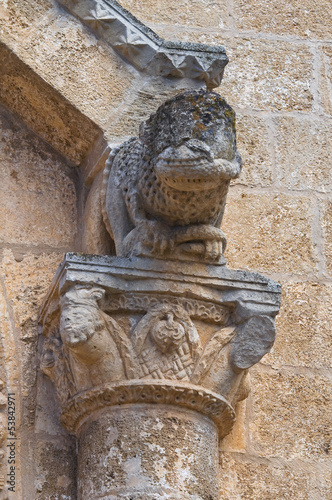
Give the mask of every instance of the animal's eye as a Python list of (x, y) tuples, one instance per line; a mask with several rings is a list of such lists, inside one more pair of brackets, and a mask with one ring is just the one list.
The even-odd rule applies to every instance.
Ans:
[(211, 113), (204, 113), (202, 116), (202, 120), (204, 124), (206, 124), (212, 121), (212, 117)]

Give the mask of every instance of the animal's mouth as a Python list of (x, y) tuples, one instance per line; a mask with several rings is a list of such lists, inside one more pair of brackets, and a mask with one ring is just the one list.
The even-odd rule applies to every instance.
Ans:
[(206, 190), (214, 188), (216, 184), (217, 178), (213, 173), (213, 163), (204, 158), (200, 157), (201, 158), (162, 158), (158, 160), (155, 166), (155, 172), (158, 179), (173, 189), (185, 191), (193, 191)]

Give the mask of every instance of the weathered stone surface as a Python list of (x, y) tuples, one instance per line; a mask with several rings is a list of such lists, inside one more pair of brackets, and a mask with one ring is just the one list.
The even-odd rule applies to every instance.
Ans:
[(81, 163), (94, 143), (100, 131), (91, 121), (81, 113), (59, 93), (34, 72), (28, 65), (23, 63), (19, 58), (4, 45), (0, 43), (0, 57), (3, 61), (0, 72), (0, 99), (8, 108), (19, 116), (31, 129), (55, 148), (60, 153), (76, 164)]
[(220, 443), (219, 447), (222, 452), (230, 452), (245, 453), (247, 448), (247, 420), (248, 422), (247, 413), (247, 400), (239, 402), (236, 406), (236, 420), (234, 425), (231, 431)]
[(332, 115), (332, 97), (331, 93), (332, 81), (332, 50), (331, 45), (322, 45), (320, 48), (320, 57), (321, 61), (320, 72), (320, 96), (322, 105), (325, 113)]
[(326, 264), (328, 272), (332, 275), (332, 200), (327, 200), (322, 203), (322, 223), (324, 239), (324, 243), (323, 246)]
[(254, 115), (236, 113), (236, 119), (237, 145), (243, 161), (243, 168), (239, 178), (232, 181), (232, 184), (241, 184), (258, 186), (271, 186), (273, 176), (272, 167), (271, 142), (268, 131), (268, 125), (264, 119)]
[(273, 272), (287, 272), (304, 274), (316, 270), (316, 258), (312, 236), (313, 209), (310, 199), (303, 197), (295, 197), (283, 194), (264, 194), (241, 190), (236, 190), (234, 194), (230, 191), (223, 221), (223, 229), (227, 235), (231, 235), (226, 252), (227, 261), (230, 267), (266, 270)]
[(235, 38), (226, 40), (227, 50), (231, 63), (226, 69), (222, 86), (220, 92), (229, 102), (239, 107), (259, 109), (282, 110), (296, 110), (307, 111), (311, 110), (313, 98), (310, 87), (313, 74), (313, 57), (309, 49), (304, 45), (296, 45), (286, 42), (266, 40), (255, 40)]
[(84, 425), (79, 435), (78, 469), (79, 479), (78, 490), (79, 498), (102, 498), (106, 494), (108, 499), (124, 498), (158, 500), (169, 498), (176, 500), (203, 498), (217, 499), (218, 438), (216, 428), (212, 422), (195, 412), (188, 412), (165, 405), (138, 405), (134, 407), (113, 409), (98, 416)]
[(61, 158), (36, 136), (29, 131), (15, 118), (2, 109), (0, 115), (1, 136), (0, 141), (0, 174), (1, 178), (0, 195), (0, 242), (38, 245), (48, 245), (58, 247), (68, 246), (72, 248), (76, 230), (76, 205), (77, 201), (73, 179), (73, 174)]
[[(23, 490), (26, 498), (35, 498), (34, 491), (34, 455), (35, 441), (30, 437), (35, 421), (36, 401), (36, 377), (38, 369), (37, 358), (37, 343), (38, 337), (37, 316), (41, 301), (50, 283), (61, 256), (54, 254), (37, 256), (28, 255), (19, 263), (14, 257), (10, 250), (5, 250), (1, 263), (0, 272), (3, 278), (7, 302), (7, 317), (3, 316), (1, 309), (0, 316), (6, 320), (1, 321), (7, 351), (6, 366), (8, 371), (12, 372), (11, 390), (16, 393), (17, 415), (16, 413), (17, 430), (21, 443), (20, 453), (18, 453), (18, 475), (17, 480), (19, 485), (21, 473), (23, 477)], [(11, 338), (13, 334), (9, 329), (14, 331), (16, 347), (11, 347)], [(21, 462), (21, 457), (30, 456), (30, 460)], [(18, 367), (12, 366), (15, 361)]]
[[(73, 17), (61, 10), (55, 2), (43, 2), (39, 0), (33, 0), (22, 8), (22, 2), (9, 2), (2, 6), (2, 41), (7, 44), (12, 50), (40, 76), (85, 115), (99, 125), (104, 126), (110, 120), (113, 108), (120, 104), (130, 88), (137, 72), (133, 68), (128, 68), (107, 44), (100, 41), (85, 28)], [(32, 92), (27, 90), (28, 95)]]
[(310, 189), (322, 192), (332, 192), (332, 174), (330, 166), (330, 160), (332, 153), (332, 124), (330, 120), (324, 120), (309, 118), (287, 118), (276, 119), (277, 133), (276, 166), (279, 171), (280, 183), (288, 188), (299, 190)]
[(330, 283), (323, 284), (311, 282), (307, 283), (284, 283), (282, 287), (283, 292), (280, 313), (277, 320), (278, 335), (272, 350), (263, 360), (263, 364), (270, 364), (274, 367), (280, 367), (284, 365), (301, 366), (315, 368), (330, 368), (332, 361), (332, 340), (331, 335), (332, 311), (331, 307), (332, 299), (332, 287)]
[(62, 254), (51, 253), (38, 256), (30, 254), (26, 255), (21, 261), (16, 260), (11, 250), (4, 250), (4, 254), (1, 263), (1, 273), (4, 277), (6, 293), (14, 312), (15, 327), (21, 329), (22, 335), (21, 339), (28, 339), (32, 337), (36, 338), (37, 334), (37, 318), (40, 305), (51, 282), (58, 265), (62, 258)]
[[(316, 468), (299, 461), (285, 462), (273, 460), (259, 459), (253, 456), (245, 456), (237, 454), (222, 453), (220, 458), (221, 464), (219, 478), (219, 498), (223, 500), (269, 500), (282, 499), (297, 500), (328, 499), (332, 493), (328, 469), (319, 464)], [(318, 480), (320, 473), (326, 477), (322, 480)]]
[[(248, 369), (270, 350), (275, 334), (273, 319), (278, 310), (279, 300), (279, 288), (277, 284), (256, 274), (228, 270), (221, 266), (206, 266), (189, 264), (181, 266), (181, 275), (178, 276), (178, 262), (164, 261), (163, 266), (155, 260), (89, 256), (67, 254), (41, 310), (41, 318), (45, 331), (41, 362), (41, 369), (54, 381), (62, 408), (62, 421), (69, 430), (75, 432), (81, 421), (90, 413), (103, 407), (140, 402), (143, 390), (145, 403), (155, 402), (164, 403), (183, 406), (207, 415), (220, 426), (222, 436), (228, 433), (232, 425), (233, 411), (223, 397), (235, 404), (247, 396), (246, 375)], [(183, 293), (186, 293), (190, 282), (191, 298), (183, 299)], [(59, 325), (59, 331), (53, 329), (53, 322)], [(131, 290), (123, 284), (131, 281)], [(211, 398), (216, 401), (210, 407)]]
[[(228, 270), (224, 266), (182, 263), (179, 275), (179, 262), (154, 259), (108, 257), (67, 254), (41, 309), (40, 319), (44, 331), (43, 346), (41, 350), (41, 369), (54, 382), (61, 409), (61, 420), (66, 429), (79, 437), (79, 497), (103, 497), (162, 498), (166, 494), (178, 499), (193, 497), (217, 499), (216, 465), (217, 437), (223, 438), (232, 428), (235, 416), (233, 406), (248, 396), (247, 370), (270, 350), (275, 335), (274, 318), (279, 306), (279, 286), (257, 274)], [(177, 449), (162, 444), (172, 433), (167, 422), (173, 423), (175, 418), (181, 422), (181, 431), (191, 445), (172, 438)], [(244, 446), (244, 437), (234, 435), (226, 448)], [(144, 426), (148, 426), (154, 448), (147, 453), (148, 435), (136, 431)], [(193, 432), (199, 439), (193, 438), (187, 420), (193, 421)], [(183, 482), (183, 467), (188, 471)], [(187, 450), (194, 458), (186, 459)]]
[(38, 472), (35, 478), (35, 500), (41, 500), (49, 499), (57, 497), (62, 498), (76, 499), (76, 462), (75, 458), (76, 454), (76, 444), (74, 439), (66, 440), (62, 437), (60, 442), (41, 440), (37, 440), (36, 455), (36, 462), (38, 465)]
[(275, 0), (267, 2), (263, 0), (250, 0), (249, 2), (244, 0), (234, 0), (234, 13), (238, 30), (253, 30), (257, 32), (274, 33), (280, 35), (292, 35), (298, 37), (313, 39), (331, 39), (331, 26), (329, 21), (331, 12), (331, 6), (329, 0), (321, 0), (318, 4), (312, 0), (301, 0), (301, 2), (294, 2), (291, 0), (283, 0), (282, 2)]
[(223, 233), (219, 228), (222, 219), (230, 180), (237, 177), (241, 170), (241, 158), (236, 148), (235, 129), (235, 113), (217, 93), (202, 91), (184, 92), (167, 101), (145, 122), (141, 123), (139, 138), (131, 140), (112, 151), (106, 164), (104, 178), (104, 191), (101, 195), (104, 223), (115, 241), (116, 255), (121, 256), (153, 256), (159, 258), (223, 263), (223, 252), (226, 241)]
[(52, 279), (53, 273), (62, 257), (56, 254), (44, 255), (37, 257), (30, 254), (24, 258), (22, 262), (17, 262), (14, 257), (11, 251), (5, 250), (1, 265), (1, 269), (4, 279), (6, 294), (13, 312), (13, 316), (14, 326), (19, 334), (19, 346), (21, 373), (21, 385), (24, 404), (24, 423), (29, 425), (33, 424), (35, 412), (35, 385), (37, 370), (37, 365), (36, 352), (38, 336), (37, 320), (38, 312), (42, 299)]
[(228, 18), (227, 8), (225, 2), (217, 2), (213, 0), (203, 1), (205, 0), (184, 0), (181, 4), (181, 10), (179, 4), (174, 0), (150, 0), (148, 9), (140, 0), (120, 0), (119, 3), (139, 19), (149, 24), (168, 24), (172, 25), (176, 24), (190, 26), (195, 26), (205, 28), (210, 27), (219, 28), (227, 24)]
[(296, 373), (297, 368), (289, 371), (260, 370), (256, 368), (251, 371), (252, 405), (252, 416), (249, 425), (252, 447), (260, 457), (281, 457), (288, 460), (299, 459), (313, 462), (317, 460), (330, 462), (331, 447), (332, 391), (330, 379), (307, 371), (303, 374)]

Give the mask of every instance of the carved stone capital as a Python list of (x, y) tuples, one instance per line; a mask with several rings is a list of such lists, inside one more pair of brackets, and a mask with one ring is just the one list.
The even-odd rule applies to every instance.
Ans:
[(235, 419), (234, 405), (248, 395), (246, 376), (249, 368), (260, 360), (272, 347), (275, 335), (274, 318), (279, 309), (280, 289), (278, 284), (255, 273), (229, 270), (222, 266), (190, 264), (162, 261), (138, 258), (129, 259), (72, 254), (67, 254), (57, 274), (41, 311), (44, 338), (40, 368), (54, 381), (62, 410), (61, 420), (70, 432), (76, 433), (89, 417), (102, 409), (134, 404), (171, 405), (197, 412), (210, 418), (218, 426), (221, 438), (230, 431)]

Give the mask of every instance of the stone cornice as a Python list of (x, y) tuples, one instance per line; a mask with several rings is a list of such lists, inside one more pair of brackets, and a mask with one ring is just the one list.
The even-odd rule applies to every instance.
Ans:
[[(53, 282), (40, 310), (40, 323), (46, 321), (51, 309), (50, 305), (54, 298), (57, 303), (57, 296), (76, 284), (97, 284), (111, 291), (115, 288), (127, 293), (131, 292), (131, 286), (135, 281), (135, 293), (148, 294), (155, 291), (157, 281), (160, 287), (160, 293), (167, 293), (171, 288), (177, 296), (185, 296), (186, 298), (212, 300), (215, 304), (219, 304), (235, 302), (248, 303), (252, 308), (254, 304), (264, 304), (264, 308), (270, 310), (271, 314), (276, 314), (280, 305), (280, 285), (272, 280), (253, 272), (229, 269), (224, 266), (196, 264), (194, 270), (191, 264), (181, 261), (181, 273), (178, 272), (177, 263), (138, 257), (129, 259), (118, 257), (67, 253), (54, 278)], [(239, 314), (243, 314), (240, 307)]]
[(212, 46), (195, 43), (165, 41), (118, 4), (115, 0), (58, 0), (59, 4), (64, 7), (94, 33), (110, 45), (122, 57), (135, 67), (139, 71), (158, 76), (189, 79), (194, 80), (204, 81), (208, 89), (218, 87), (222, 79), (223, 72), (228, 60), (224, 46)]

